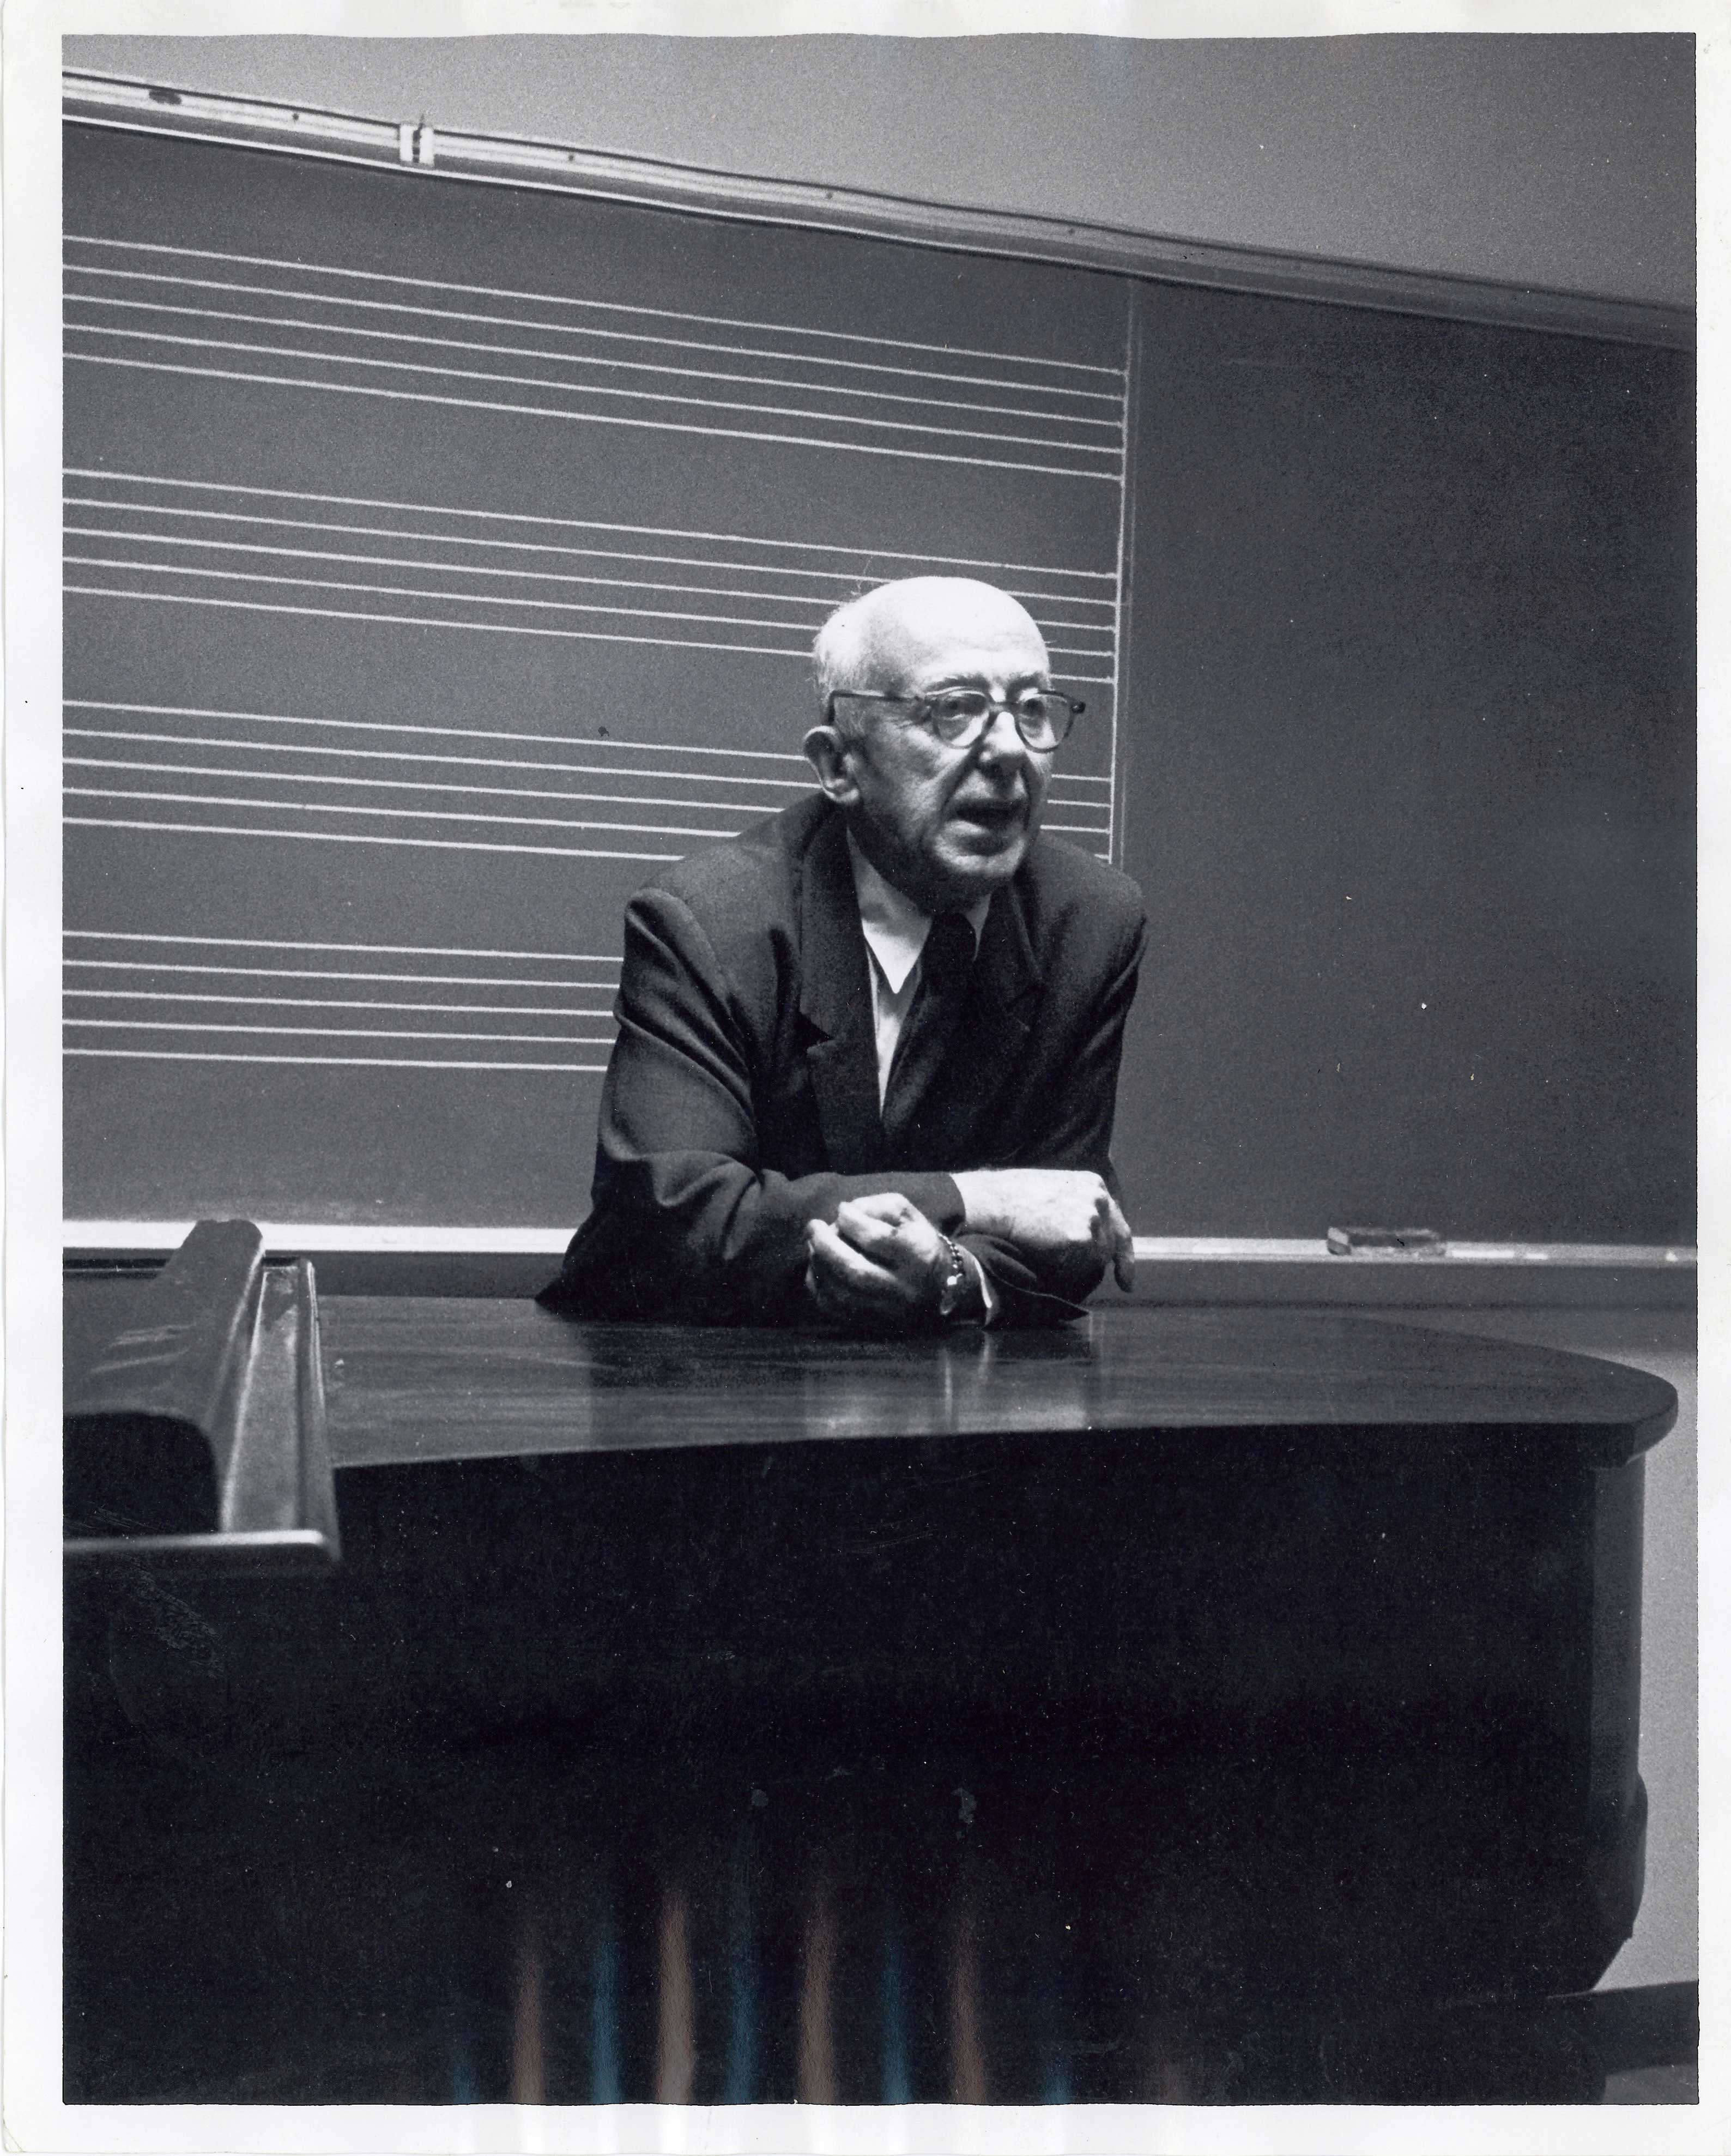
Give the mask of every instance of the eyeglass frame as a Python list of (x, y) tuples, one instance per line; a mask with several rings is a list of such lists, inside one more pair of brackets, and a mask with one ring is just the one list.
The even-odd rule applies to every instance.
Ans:
[[(914, 714), (914, 723), (928, 726), (935, 738), (955, 748), (971, 748), (987, 734), (1000, 713), (1008, 713), (1024, 746), (1035, 754), (1053, 754), (1070, 736), (1076, 721), (1087, 709), (1086, 701), (1058, 690), (1030, 685), (1035, 693), (1056, 699), (1068, 709), (1068, 721), (1049, 747), (1041, 748), (1029, 739), (1015, 703), (991, 697), (984, 690), (957, 685), (955, 688), (939, 690), (916, 696), (851, 689), (838, 689), (830, 691), (826, 706), (826, 717), (833, 721), (835, 701), (842, 697), (905, 709)], [(986, 695), (987, 709), (981, 715), (977, 729), (965, 738), (947, 739), (932, 722), (932, 713), (938, 697), (949, 694)]]

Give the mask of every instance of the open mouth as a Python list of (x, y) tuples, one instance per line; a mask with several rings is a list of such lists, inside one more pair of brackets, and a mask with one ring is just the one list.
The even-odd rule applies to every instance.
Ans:
[(1027, 803), (1020, 799), (959, 802), (952, 806), (952, 816), (958, 820), (998, 833), (1006, 833), (1021, 829), (1027, 820)]

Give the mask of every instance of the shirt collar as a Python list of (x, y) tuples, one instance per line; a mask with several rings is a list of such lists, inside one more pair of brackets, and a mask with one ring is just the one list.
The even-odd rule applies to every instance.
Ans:
[[(860, 851), (849, 832), (848, 842), (863, 931), (868, 947), (892, 994), (899, 994), (920, 956), (934, 917), (887, 881)], [(964, 910), (974, 933), (976, 950), (991, 901), (988, 895)]]

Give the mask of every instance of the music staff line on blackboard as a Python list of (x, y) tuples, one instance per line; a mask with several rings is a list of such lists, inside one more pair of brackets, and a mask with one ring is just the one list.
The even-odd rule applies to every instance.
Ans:
[[(74, 1042), (69, 1053), (223, 1060), (253, 1054), (270, 1060), (330, 1060), (315, 1052), (303, 1058), (238, 1046), (259, 1039), (435, 1043), (605, 1050), (612, 1045), (611, 1005), (605, 1000), (566, 1003), (565, 996), (608, 998), (619, 968), (619, 958), (544, 952), (499, 953), (448, 947), (305, 944), (278, 940), (91, 930), (68, 931), (68, 942), (100, 955), (69, 957), (67, 998), (82, 1008), (67, 1017), (68, 1033), (120, 1034), (125, 1041)], [(427, 1059), (406, 1065), (397, 1058), (345, 1056), (346, 1065), (377, 1061), (395, 1067), (591, 1071), (600, 1065), (550, 1065), (535, 1058)], [(422, 970), (429, 957), (497, 963), (500, 956), (563, 968), (581, 968), (588, 978)], [(468, 1024), (455, 1030), (366, 1023), (378, 1015), (530, 1022), (501, 1030)], [(371, 992), (392, 986), (456, 988), (458, 998), (397, 999)], [(320, 1014), (303, 1024), (256, 1021), (229, 1015), (238, 1008), (268, 1013), (304, 1009)], [(166, 1040), (222, 1035), (236, 1040), (235, 1050), (169, 1049)], [(371, 957), (371, 966), (284, 964), (309, 955)], [(534, 1021), (590, 1020), (589, 1029), (574, 1034), (538, 1030)], [(305, 996), (272, 993), (285, 984), (319, 986), (341, 993)], [(86, 1015), (88, 1009), (125, 1003), (147, 1007), (118, 1016)], [(349, 1027), (326, 1022), (323, 1014), (349, 1013), (364, 1023)], [(160, 952), (190, 953), (214, 947), (225, 954), (217, 961)], [(505, 991), (511, 1001), (469, 1000), (489, 989)], [(519, 1001), (525, 988), (561, 1000)], [(261, 952), (256, 963), (236, 963), (243, 949)], [(376, 963), (385, 956), (407, 962), (388, 968)], [(163, 980), (221, 985), (163, 987)], [(110, 985), (116, 978), (151, 983), (141, 987)]]
[[(152, 531), (131, 527), (67, 522), (64, 528), (68, 537), (125, 542), (134, 545), (195, 549), (294, 560), (404, 568), (421, 573), (522, 580), (602, 589), (746, 600), (811, 610), (811, 620), (793, 622), (723, 614), (696, 616), (677, 611), (659, 611), (634, 600), (621, 609), (590, 605), (573, 610), (644, 613), (653, 618), (678, 620), (697, 619), (727, 623), (744, 621), (752, 627), (815, 631), (831, 608), (832, 600), (824, 595), (511, 567), (501, 567), (425, 557), (265, 543), (226, 537), (207, 538), (177, 531)], [(1042, 612), (1035, 616), (1044, 632), (1056, 629), (1111, 637), (1114, 622), (1076, 620)], [(66, 506), (110, 511), (135, 509), (136, 506), (74, 497)], [(180, 517), (211, 517), (222, 512), (184, 510), (168, 512)], [(1093, 604), (1110, 613), (1113, 603), (1079, 598), (1070, 603)], [(481, 592), (474, 595), (479, 601), (517, 603)], [(1110, 649), (1083, 650), (1074, 655), (1109, 656)], [(504, 545), (510, 542), (443, 541), (440, 543)], [(286, 528), (299, 531), (308, 528), (290, 523)]]
[[(1124, 368), (1062, 357), (1047, 357), (781, 321), (729, 316), (564, 294), (531, 291), (263, 255), (69, 233), (64, 244), (146, 256), (224, 263), (426, 291), (436, 290), (638, 319), (653, 319), (867, 347), (929, 352), (948, 359), (972, 358), (1072, 373), (1096, 375), (1122, 382)], [(822, 363), (871, 371), (922, 372), (841, 357), (832, 352), (822, 355)], [(1069, 388), (1068, 394), (1115, 401), (1117, 392)], [(591, 330), (588, 334), (630, 336), (632, 341), (660, 341), (641, 334)], [(792, 352), (776, 357), (797, 357)]]
[[(327, 814), (349, 814), (627, 834), (724, 838), (738, 835), (736, 832), (591, 820), (524, 817), (288, 801), (131, 789), (72, 787), (64, 789), (69, 797), (110, 798), (138, 802), (159, 801), (173, 805), (271, 811), (294, 809)], [(460, 841), (426, 835), (333, 832), (310, 829), (197, 824), (182, 821), (69, 815), (63, 819), (67, 825), (231, 835), (405, 845), (424, 844), (472, 850), (543, 852), (584, 858), (668, 861), (684, 858), (683, 854), (530, 846), (499, 842)]]
[(64, 1055), (90, 1058), (105, 1057), (142, 1060), (302, 1065), (335, 1065), (366, 1069), (448, 1070), (605, 1075), (605, 1064), (570, 1064), (550, 1062), (501, 1062), (477, 1059), (388, 1058), (118, 1048), (115, 1047), (88, 1048), (68, 1045), (62, 1049)]
[[(868, 416), (661, 389), (643, 390), (500, 371), (236, 338), (70, 321), (67, 334), (167, 346), (210, 353), (233, 353), (442, 378), (453, 382), (496, 384), (512, 388), (551, 390), (768, 419), (814, 422), (831, 426), (1067, 452), (1078, 457), (1116, 458), (1121, 444), (1077, 442), (1058, 437)], [(557, 406), (495, 404), (481, 399), (480, 408), (515, 409), (545, 416), (609, 424), (652, 425), (743, 439), (783, 439), (720, 424), (704, 426), (610, 412), (597, 413)], [(936, 458), (940, 453), (910, 446), (787, 437), (804, 445)], [(358, 388), (361, 385), (295, 377), (287, 386), (320, 388)], [(1100, 476), (1088, 467), (1076, 467), (1069, 476)], [(470, 400), (450, 394), (437, 401), (459, 404)], [(412, 392), (376, 389), (372, 393), (411, 396)], [(81, 351), (67, 356), (91, 360), (96, 355)], [(134, 361), (131, 364), (152, 367), (156, 362)], [(210, 372), (230, 371), (214, 363)]]
[(617, 954), (570, 953), (530, 950), (485, 948), (477, 947), (384, 943), (193, 935), (155, 932), (68, 929), (62, 932), (65, 940), (100, 940), (116, 942), (206, 946), (233, 948), (402, 955), (420, 957), (466, 957), (607, 967), (617, 971), (621, 961)]
[(196, 823), (177, 820), (68, 816), (61, 819), (66, 828), (83, 827), (184, 834), (235, 837), (248, 839), (271, 838), (337, 844), (395, 847), (428, 847), (452, 851), (526, 855), (566, 859), (664, 863), (684, 858), (684, 855), (632, 850), (592, 848), (447, 839), (421, 834), (407, 836), (374, 832), (353, 833), (306, 830), (268, 826)]
[[(1047, 477), (1082, 479), (1121, 486), (1122, 469), (1099, 470), (874, 443), (852, 443), (821, 436), (779, 433), (763, 429), (726, 428), (610, 413), (603, 413), (496, 398), (470, 398), (226, 367), (202, 366), (67, 349), (66, 362), (187, 377), (471, 410), (484, 413), (526, 417), (826, 450), (879, 458), (897, 458), (977, 469), (1021, 471)], [(387, 363), (352, 360), (347, 365), (382, 365)]]
[[(136, 574), (374, 595), (389, 598), (655, 623), (658, 641), (682, 642), (689, 625), (791, 633), (802, 640), (785, 655), (807, 659), (810, 636), (828, 608), (827, 599), (800, 593), (746, 590), (444, 561), (434, 558), (206, 537), (182, 531), (68, 522), (67, 538), (105, 540), (136, 548), (171, 548), (243, 557), (234, 567), (66, 550), (68, 566), (123, 571)], [(400, 569), (452, 579), (469, 578), (571, 585), (623, 594), (616, 603), (600, 598), (556, 598), (494, 588), (465, 590), (454, 582), (435, 587), (312, 574), (293, 565), (305, 562)], [(1115, 644), (1116, 618), (1088, 622), (1041, 605), (1035, 614), (1054, 656), (1111, 664)], [(647, 593), (744, 599), (804, 613), (801, 619), (652, 604), (639, 595)], [(284, 563), (293, 573), (264, 571), (250, 565), (259, 557)], [(1070, 670), (1075, 680), (1100, 683), (1111, 677)], [(102, 508), (136, 512), (139, 505), (104, 502)], [(1063, 641), (1079, 633), (1098, 639), (1089, 644)]]
[[(487, 633), (783, 657), (810, 664), (807, 649), (666, 634), (643, 634), (516, 622), (496, 622), (354, 608), (320, 607), (197, 593), (134, 590), (123, 586), (88, 585), (69, 581), (62, 586), (67, 594), (125, 598), (142, 602), (234, 609), (241, 611), (410, 626), (448, 628)], [(450, 603), (449, 593), (406, 594), (397, 588), (356, 585), (337, 588), (423, 597)], [(248, 578), (237, 572), (234, 580), (314, 586), (319, 580)], [(1110, 678), (1070, 671), (1067, 678), (1077, 682), (1114, 685)], [(139, 568), (144, 565), (120, 563), (121, 568)], [(79, 562), (80, 557), (68, 556), (69, 562)], [(215, 573), (188, 570), (187, 574)]]
[[(62, 760), (65, 767), (146, 773), (259, 780), (289, 786), (336, 786), (522, 799), (547, 799), (586, 804), (702, 808), (707, 806), (720, 807), (741, 814), (770, 815), (785, 804), (730, 801), (711, 804), (668, 797), (611, 794), (557, 788), (536, 788), (414, 778), (403, 779), (172, 762), (115, 757), (67, 756)], [(1047, 822), (1042, 827), (1052, 832), (1104, 835), (1104, 829)], [(684, 827), (609, 824), (594, 827), (668, 832)], [(281, 745), (266, 744), (266, 747), (282, 753)], [(707, 828), (692, 835), (714, 835)], [(305, 805), (317, 808), (326, 805), (315, 801)], [(85, 792), (99, 793), (105, 789), (89, 788)], [(393, 813), (382, 806), (376, 813)], [(343, 752), (320, 752), (340, 756)]]
[[(631, 603), (613, 606), (595, 603), (438, 590), (316, 577), (95, 556), (68, 551), (65, 559), (69, 566), (123, 571), (142, 575), (196, 578), (238, 583), (297, 587), (310, 590), (373, 593), (386, 597), (607, 616), (677, 624), (699, 624), (799, 632), (806, 624), (654, 608)], [(1109, 652), (1077, 649), (1048, 641), (1048, 650), (1056, 656), (1109, 657)], [(262, 549), (248, 550), (285, 555), (297, 550)], [(1073, 679), (1096, 680), (1101, 677), (1078, 675)], [(807, 659), (807, 650), (786, 654)]]
[[(1004, 418), (1050, 420), (1119, 434), (1120, 420), (948, 397), (800, 380), (796, 377), (735, 372), (709, 367), (594, 355), (552, 352), (540, 347), (376, 328), (365, 325), (324, 323), (304, 316), (254, 313), (244, 310), (68, 291), (65, 304), (88, 309), (110, 309), (371, 339), (443, 350), (542, 360), (584, 370), (607, 369), (680, 379), (800, 391), (886, 404), (904, 404), (930, 411), (984, 413)], [(598, 396), (711, 405), (714, 408), (828, 418), (842, 424), (901, 426), (919, 432), (961, 431), (978, 439), (1022, 441), (1036, 438), (987, 434), (976, 429), (945, 429), (894, 418), (882, 420), (796, 407), (764, 406), (717, 398), (683, 396), (653, 388), (644, 390), (580, 380), (565, 384)], [(260, 296), (306, 300), (315, 296), (321, 305), (381, 304), (335, 300), (281, 288), (229, 285), (221, 289)], [(90, 333), (146, 336), (151, 333), (85, 321), (73, 326)], [(438, 368), (477, 380), (536, 381), (539, 377), (479, 373), (465, 367)], [(152, 279), (184, 289), (208, 280)], [(110, 276), (141, 277), (148, 273), (109, 271)], [(276, 350), (288, 347), (246, 345), (231, 348)], [(689, 350), (725, 351), (730, 348), (690, 345)], [(411, 311), (427, 315), (440, 311), (418, 308)], [(79, 265), (67, 264), (69, 273), (76, 275)], [(508, 318), (458, 317), (504, 321)], [(519, 327), (559, 326), (518, 323)], [(377, 364), (394, 364), (386, 354)], [(356, 355), (329, 355), (353, 360)]]
[[(842, 587), (840, 597), (883, 578), (892, 563), (905, 574), (919, 568), (956, 570), (997, 580), (1023, 601), (1060, 596), (1116, 612), (1118, 574), (1113, 570), (994, 559), (690, 527), (648, 525), (613, 520), (550, 516), (544, 514), (243, 484), (69, 465), (63, 469), (64, 478), (169, 490), (165, 514), (177, 514), (174, 503), (188, 493), (250, 498), (456, 520), (494, 526), (525, 526), (632, 538), (756, 548), (782, 555), (843, 557), (853, 564), (849, 568), (804, 568), (777, 561), (760, 572), (750, 561), (716, 557), (713, 565), (730, 571), (823, 578)], [(709, 557), (642, 554), (641, 550), (594, 548), (556, 542), (412, 531), (400, 534), (386, 527), (387, 535), (448, 539), (451, 543), (677, 562), (693, 567), (711, 566)], [(1030, 576), (1068, 578), (1109, 586), (1108, 594), (1095, 601), (1080, 594), (1038, 593), (1014, 580)], [(298, 516), (245, 520), (293, 525), (307, 521)], [(338, 530), (373, 531), (382, 527), (342, 524)], [(131, 506), (149, 509), (148, 501)]]
[[(364, 834), (320, 825), (326, 818), (365, 819), (381, 844), (464, 844), (484, 850), (522, 850), (520, 842), (479, 838), (475, 827), (516, 833), (529, 829), (692, 841), (735, 835), (752, 818), (773, 814), (781, 803), (766, 794), (801, 793), (808, 782), (764, 772), (766, 761), (802, 771), (803, 761), (791, 752), (729, 751), (703, 744), (708, 764), (683, 768), (677, 758), (699, 752), (661, 742), (583, 742), (584, 760), (477, 756), (397, 747), (373, 748), (341, 740), (252, 740), (245, 731), (213, 736), (172, 721), (220, 716), (232, 726), (413, 736), (423, 730), (391, 722), (336, 721), (229, 710), (220, 714), (179, 706), (69, 700), (69, 711), (157, 718), (154, 729), (69, 724), (69, 798), (294, 817), (294, 829), (254, 823), (192, 823), (182, 817), (85, 813), (68, 818), (71, 825), (356, 841)], [(1059, 835), (1110, 844), (1111, 781), (1065, 773), (1047, 828)], [(666, 860), (677, 856), (660, 850), (558, 847), (552, 850), (579, 857)], [(425, 731), (560, 748), (570, 746), (563, 738), (428, 727)], [(528, 776), (612, 778), (617, 788), (521, 783)], [(520, 804), (541, 801), (574, 809), (643, 809), (645, 815), (533, 814)], [(237, 796), (202, 783), (183, 790), (162, 780), (239, 780), (254, 789)], [(666, 762), (626, 764), (605, 761), (606, 752), (639, 756), (647, 751)], [(753, 767), (740, 774), (714, 767), (735, 755), (750, 757)], [(322, 767), (309, 770), (282, 767), (285, 757), (305, 757)], [(177, 760), (136, 752), (155, 747), (184, 751)], [(694, 811), (691, 823), (668, 819), (667, 809)], [(91, 754), (85, 743), (105, 745), (123, 753)], [(123, 774), (150, 782), (134, 788), (114, 783)], [(346, 799), (319, 798), (318, 788), (348, 795)], [(459, 769), (485, 771), (487, 778), (458, 776)], [(433, 836), (462, 827), (462, 840)], [(228, 757), (216, 763), (202, 760), (213, 750)], [(1104, 800), (1084, 788), (1104, 788)]]
[[(651, 741), (600, 732), (581, 736), (554, 735), (431, 722), (352, 719), (105, 699), (65, 698), (67, 710), (227, 720), (255, 724), (400, 735), (414, 735), (581, 748), (588, 755), (623, 752), (779, 762), (805, 771), (809, 767), (803, 755), (790, 751), (766, 751), (731, 745)], [(737, 782), (707, 771), (683, 772), (598, 764), (567, 764), (524, 761), (520, 767), (561, 769), (592, 773), (777, 787), (808, 785), (808, 779), (792, 781), (754, 772)], [(417, 761), (499, 762), (503, 767), (504, 759), (474, 759), (421, 752), (367, 752), (346, 747), (335, 753), (399, 756)], [(1110, 777), (1066, 771), (1062, 777), (1071, 784), (1111, 787)]]

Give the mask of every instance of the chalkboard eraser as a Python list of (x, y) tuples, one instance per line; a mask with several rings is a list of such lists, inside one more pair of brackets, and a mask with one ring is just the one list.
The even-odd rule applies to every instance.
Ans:
[(1326, 1245), (1330, 1254), (1349, 1255), (1363, 1253), (1443, 1255), (1447, 1247), (1441, 1235), (1434, 1229), (1425, 1228), (1330, 1227), (1327, 1232)]

